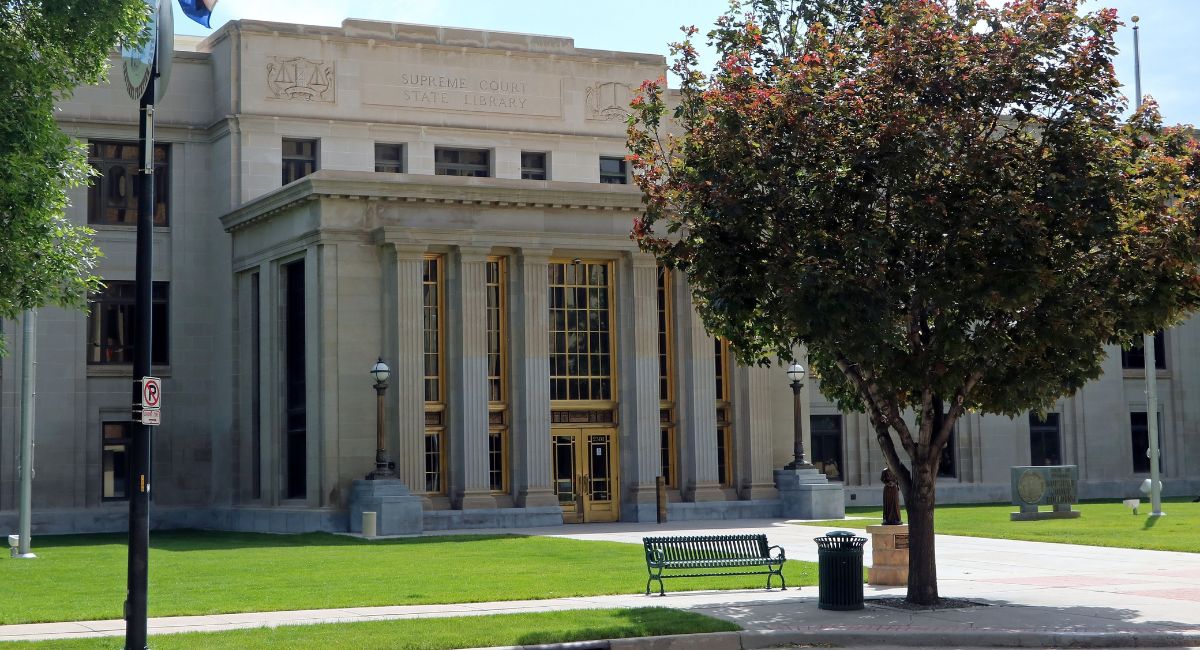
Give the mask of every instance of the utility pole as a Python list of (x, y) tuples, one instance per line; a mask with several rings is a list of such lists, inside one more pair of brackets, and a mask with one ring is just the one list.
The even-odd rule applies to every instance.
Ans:
[[(1164, 514), (1161, 509), (1161, 495), (1159, 434), (1157, 389), (1155, 333), (1143, 335), (1144, 359), (1144, 367), (1147, 401), (1147, 423), (1150, 463), (1150, 494), (1152, 510), (1150, 516), (1160, 516)], [(1143, 102), (1140, 75), (1139, 29), (1137, 16), (1132, 16), (1134, 41), (1136, 107), (1140, 109)]]

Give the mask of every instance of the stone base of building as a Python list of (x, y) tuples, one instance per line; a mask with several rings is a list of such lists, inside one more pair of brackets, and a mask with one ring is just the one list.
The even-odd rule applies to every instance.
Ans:
[(378, 480), (355, 480), (350, 494), (349, 529), (350, 533), (362, 533), (362, 512), (376, 512), (377, 524), (376, 533), (381, 536), (404, 535), (419, 535), (423, 530), (423, 507), (421, 497), (414, 496), (403, 482), (397, 479), (382, 479)]
[(462, 529), (503, 529), (557, 526), (563, 524), (562, 509), (558, 506), (545, 507), (480, 509), (478, 510), (436, 510), (424, 512), (424, 531), (436, 531)]
[(823, 474), (814, 468), (782, 469), (774, 472), (776, 486), (781, 504), (781, 516), (791, 519), (842, 519), (845, 515), (845, 498), (842, 483), (830, 483)]
[(908, 526), (904, 524), (898, 525), (871, 525), (866, 528), (871, 537), (872, 566), (868, 568), (868, 584), (882, 586), (902, 586), (907, 584), (909, 568)]

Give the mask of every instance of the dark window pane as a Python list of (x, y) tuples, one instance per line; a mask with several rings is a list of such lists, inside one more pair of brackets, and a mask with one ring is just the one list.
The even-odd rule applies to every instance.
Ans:
[(601, 183), (612, 184), (626, 184), (628, 181), (626, 169), (626, 162), (623, 158), (607, 157), (601, 157), (599, 162), (600, 168), (600, 179)]
[(435, 174), (440, 175), (486, 177), (490, 176), (490, 150), (482, 149), (466, 149), (437, 147), (435, 151)]
[[(1130, 347), (1122, 349), (1122, 369), (1145, 369), (1145, 351), (1141, 337)], [(1166, 369), (1165, 348), (1165, 334), (1163, 330), (1159, 330), (1154, 334), (1155, 369)]]
[(285, 185), (311, 174), (317, 170), (317, 140), (304, 140), (285, 138), (282, 141), (282, 183)]
[(521, 178), (528, 180), (547, 180), (547, 175), (546, 154), (541, 152), (522, 152), (521, 157)]
[[(88, 320), (88, 364), (93, 365), (120, 365), (133, 363), (135, 343), (138, 339), (137, 330), (135, 283), (130, 281), (109, 281), (103, 289), (92, 297)], [(152, 323), (151, 362), (155, 365), (167, 365), (169, 361), (169, 324), (168, 283), (156, 282), (152, 284), (152, 302), (151, 313)]]
[[(93, 224), (116, 225), (135, 225), (141, 189), (139, 171), (140, 165), (138, 144), (134, 143), (90, 142), (88, 147), (90, 163), (100, 175), (93, 178), (88, 192), (88, 222)], [(155, 207), (153, 221), (156, 226), (168, 226), (170, 185), (169, 144), (155, 144), (154, 167)]]
[(1037, 466), (1062, 465), (1060, 414), (1056, 413), (1047, 413), (1044, 420), (1040, 418), (1034, 413), (1030, 413), (1029, 417), (1030, 429), (1030, 464)]
[(405, 165), (404, 156), (405, 146), (402, 144), (391, 144), (375, 143), (375, 172), (401, 173), (405, 173)]

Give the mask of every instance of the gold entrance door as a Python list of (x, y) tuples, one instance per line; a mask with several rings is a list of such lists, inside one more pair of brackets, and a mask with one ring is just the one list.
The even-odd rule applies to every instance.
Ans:
[(565, 523), (588, 523), (617, 521), (619, 514), (616, 437), (614, 431), (609, 429), (567, 429), (553, 428), (552, 433), (552, 453), (554, 489), (562, 508)]

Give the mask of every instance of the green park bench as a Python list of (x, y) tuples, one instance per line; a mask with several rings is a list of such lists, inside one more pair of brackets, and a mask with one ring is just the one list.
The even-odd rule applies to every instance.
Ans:
[[(685, 577), (710, 577), (740, 575), (767, 575), (766, 589), (770, 589), (773, 575), (781, 579), (781, 588), (786, 590), (786, 583), (782, 571), (785, 560), (784, 549), (779, 546), (769, 546), (765, 534), (732, 535), (645, 537), (643, 540), (649, 576), (646, 587), (646, 595), (650, 594), (652, 581), (658, 581), (661, 595), (665, 595), (663, 582), (664, 578)], [(760, 567), (766, 570), (703, 572), (714, 569), (751, 569)], [(682, 570), (687, 572), (668, 575), (663, 574), (667, 571)], [(777, 551), (777, 555), (772, 555), (772, 551)]]

